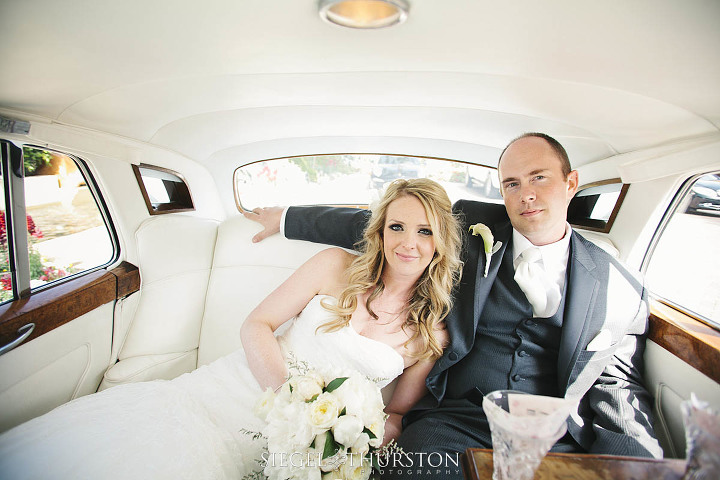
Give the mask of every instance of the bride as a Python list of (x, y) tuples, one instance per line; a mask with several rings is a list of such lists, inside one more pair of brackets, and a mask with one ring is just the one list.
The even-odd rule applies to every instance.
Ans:
[[(440, 185), (427, 179), (393, 181), (373, 213), (357, 256), (334, 247), (312, 257), (270, 295), (247, 317), (241, 329), (243, 349), (168, 382), (161, 380), (123, 385), (75, 400), (0, 435), (0, 469), (4, 478), (171, 479), (238, 479), (261, 470), (262, 443), (246, 432), (262, 430), (263, 422), (253, 414), (253, 407), (265, 388), (277, 389), (288, 379), (288, 360), (355, 370), (383, 386), (400, 377), (386, 409), (385, 444), (400, 433), (402, 415), (426, 393), (425, 379), (448, 340), (442, 321), (451, 306), (451, 292), (460, 272), (460, 232), (447, 195)], [(292, 319), (290, 327), (278, 336), (276, 330)]]

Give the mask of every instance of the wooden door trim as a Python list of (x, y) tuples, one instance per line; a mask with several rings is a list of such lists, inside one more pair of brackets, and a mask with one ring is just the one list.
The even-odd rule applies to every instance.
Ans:
[(138, 267), (124, 261), (120, 265), (110, 270), (102, 269), (86, 274), (33, 294), (26, 298), (19, 299), (0, 306), (0, 345), (5, 345), (17, 338), (19, 329), (30, 323), (36, 324), (33, 332), (25, 341), (29, 341), (53, 330), (107, 303), (127, 296), (140, 289), (140, 277)]
[(650, 303), (649, 330), (648, 338), (713, 380), (720, 383), (720, 332), (706, 324), (658, 300), (653, 299)]

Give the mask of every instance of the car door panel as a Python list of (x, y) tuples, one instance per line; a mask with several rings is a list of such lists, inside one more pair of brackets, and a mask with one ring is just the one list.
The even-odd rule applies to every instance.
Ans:
[(720, 404), (720, 350), (717, 346), (720, 342), (720, 335), (712, 328), (653, 299), (651, 303), (650, 329), (645, 352), (645, 375), (646, 387), (655, 398), (655, 422), (656, 432), (667, 457), (684, 458), (686, 454), (685, 430), (682, 417), (681, 403), (689, 399), (692, 392), (702, 401), (707, 402), (713, 408)]
[(0, 336), (3, 346), (16, 337), (17, 329), (29, 323), (35, 323), (35, 329), (27, 341), (0, 357), (0, 432), (50, 410), (70, 400), (96, 391), (108, 366), (112, 360), (113, 335), (115, 307), (129, 295), (138, 290), (140, 281), (138, 270), (132, 265), (124, 262), (113, 270), (100, 269), (32, 295), (0, 306)]
[(113, 300), (15, 349), (0, 357), (0, 432), (44, 413), (72, 399), (95, 391), (109, 362), (112, 340)]

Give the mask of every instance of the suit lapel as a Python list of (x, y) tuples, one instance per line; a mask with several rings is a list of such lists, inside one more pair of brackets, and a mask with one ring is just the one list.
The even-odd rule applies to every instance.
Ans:
[(586, 335), (591, 323), (589, 317), (598, 294), (599, 282), (594, 273), (596, 265), (577, 233), (573, 232), (571, 236), (565, 308), (563, 319), (562, 337), (558, 354), (558, 379), (560, 392), (565, 392), (571, 380), (572, 368), (580, 352), (582, 341)]
[[(450, 331), (452, 346), (451, 350), (461, 357), (470, 351), (474, 342), (476, 329), (479, 317), (499, 269), (504, 254), (511, 237), (512, 229), (509, 223), (500, 223), (492, 228), (496, 240), (502, 242), (500, 249), (492, 255), (487, 278), (484, 277), (485, 259), (482, 237), (469, 235), (467, 239), (465, 264), (463, 268), (463, 276), (455, 296), (455, 305), (447, 319), (447, 324)], [(437, 367), (438, 371), (443, 369)]]
[(457, 295), (458, 300), (463, 302), (463, 308), (466, 312), (459, 312), (458, 319), (465, 319), (460, 323), (462, 330), (457, 340), (452, 342), (463, 355), (471, 349), (474, 342), (478, 320), (499, 270), (502, 259), (511, 240), (512, 228), (510, 224), (506, 222), (495, 225), (492, 229), (495, 239), (502, 243), (500, 249), (491, 256), (491, 261), (487, 277), (484, 276), (486, 258), (484, 253), (483, 240), (478, 236), (470, 236), (468, 243), (469, 254), (465, 272), (474, 274), (467, 279), (466, 288)]

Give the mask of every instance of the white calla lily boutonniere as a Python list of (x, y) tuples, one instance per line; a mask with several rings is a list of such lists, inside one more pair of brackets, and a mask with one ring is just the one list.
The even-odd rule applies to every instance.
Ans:
[(497, 242), (493, 243), (494, 238), (490, 228), (480, 222), (469, 227), (469, 230), (473, 235), (482, 237), (486, 259), (484, 273), (484, 277), (487, 277), (491, 258), (493, 253), (497, 252), (502, 245), (502, 242)]

